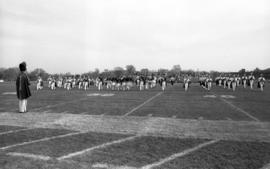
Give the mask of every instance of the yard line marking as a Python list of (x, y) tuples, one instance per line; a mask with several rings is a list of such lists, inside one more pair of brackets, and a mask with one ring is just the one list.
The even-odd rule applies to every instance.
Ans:
[(146, 165), (140, 168), (143, 169), (150, 169), (161, 165), (165, 163), (175, 159), (179, 157), (183, 157), (184, 156), (200, 149), (207, 146), (218, 142), (220, 140), (214, 140), (210, 141), (200, 144), (197, 146), (183, 151), (179, 153), (174, 154), (166, 158), (160, 160), (160, 161), (150, 164)]
[(46, 161), (52, 159), (51, 157), (47, 156), (33, 154), (25, 153), (11, 152), (10, 152), (6, 154), (10, 156), (14, 156), (19, 157), (17, 156), (22, 157), (31, 158), (33, 159), (44, 160)]
[(236, 109), (236, 110), (241, 112), (250, 118), (254, 120), (259, 122), (260, 120), (250, 114), (244, 110), (236, 106), (230, 102), (222, 98), (220, 99), (229, 105), (233, 108)]
[(0, 147), (0, 150), (5, 150), (11, 148), (20, 146), (25, 145), (26, 145), (39, 142), (48, 141), (54, 139), (66, 137), (85, 133), (87, 132), (76, 132), (74, 133), (70, 133), (68, 134), (55, 136), (51, 137), (47, 137), (40, 139), (27, 142), (24, 142), (20, 143), (7, 146), (3, 147)]
[(138, 168), (127, 166), (118, 166), (110, 164), (102, 163), (96, 163), (91, 166), (94, 168), (98, 168), (113, 169), (136, 169)]
[[(250, 118), (254, 120), (259, 122), (260, 120), (250, 114), (246, 111), (236, 106), (230, 102), (225, 99), (220, 97), (220, 101), (221, 100), (226, 103), (233, 108), (238, 111), (244, 114)], [(212, 94), (217, 95), (215, 93), (211, 92)]]
[(145, 101), (145, 102), (134, 108), (125, 114), (124, 116), (128, 116), (129, 115), (143, 106), (149, 102), (163, 93), (164, 92), (160, 92), (158, 93), (149, 99)]
[(8, 134), (13, 133), (20, 132), (21, 131), (32, 130), (32, 128), (28, 128), (26, 129), (21, 129), (8, 131), (0, 133), (0, 135)]
[(65, 155), (57, 158), (57, 160), (63, 160), (68, 158), (72, 158), (72, 157), (80, 155), (85, 153), (91, 151), (98, 149), (104, 148), (111, 145), (116, 144), (117, 144), (127, 141), (132, 140), (138, 137), (142, 137), (139, 135), (135, 135), (137, 136), (133, 136), (117, 140), (109, 142), (99, 145), (93, 147), (80, 151), (68, 154), (69, 155)]
[(16, 95), (16, 92), (5, 92), (3, 93), (1, 94), (3, 95)]

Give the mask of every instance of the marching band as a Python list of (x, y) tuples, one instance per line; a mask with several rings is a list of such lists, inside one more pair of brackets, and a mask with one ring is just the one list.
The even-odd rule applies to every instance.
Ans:
[[(139, 91), (146, 90), (154, 88), (159, 84), (163, 92), (169, 84), (174, 85), (174, 83), (181, 81), (181, 78), (177, 77), (156, 76), (139, 76), (139, 75), (135, 77), (127, 77), (123, 76), (119, 78), (101, 77), (97, 77), (96, 79), (85, 76), (77, 78), (71, 76), (69, 77), (62, 77), (56, 78), (51, 76), (47, 79), (48, 83), (48, 87), (52, 90), (56, 90), (56, 88), (63, 88), (69, 90), (76, 88), (76, 87), (80, 90), (89, 90), (90, 86), (94, 86), (100, 91), (105, 89), (108, 90), (129, 90), (133, 87), (137, 87)], [(245, 89), (249, 86), (252, 91), (254, 88), (254, 84), (256, 79), (252, 72), (248, 77), (245, 73), (241, 78), (239, 75), (232, 74), (220, 75), (215, 78), (216, 87), (217, 86), (234, 91), (241, 86)], [(208, 74), (209, 75), (201, 75), (198, 79), (200, 86), (209, 91), (212, 89), (212, 85), (213, 81), (212, 77)], [(184, 91), (188, 91), (191, 85), (192, 81), (195, 82), (195, 78), (188, 75), (184, 75), (182, 79)], [(261, 73), (257, 80), (258, 84), (257, 86), (262, 92), (265, 86), (265, 79)], [(37, 90), (42, 90), (44, 85), (43, 79), (39, 76), (37, 80)]]

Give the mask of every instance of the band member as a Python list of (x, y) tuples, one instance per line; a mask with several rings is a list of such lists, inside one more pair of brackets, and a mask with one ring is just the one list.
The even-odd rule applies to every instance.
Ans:
[(252, 72), (249, 77), (248, 77), (251, 90), (252, 88), (253, 90), (253, 86), (255, 78)]
[(265, 82), (265, 77), (264, 79), (263, 74), (260, 74), (260, 77), (258, 79), (258, 89), (259, 87), (261, 91), (263, 91)]
[(187, 91), (190, 85), (191, 81), (189, 77), (187, 76), (185, 76), (184, 79), (184, 85), (185, 91)]
[(171, 77), (170, 80), (171, 85), (173, 86), (175, 82), (176, 78), (175, 80), (175, 77)]
[(103, 89), (102, 84), (103, 86), (102, 78), (100, 76), (98, 79), (97, 77), (98, 89), (99, 91)]
[(223, 81), (224, 89), (227, 87), (228, 81), (229, 78), (227, 76), (223, 78)]
[(69, 90), (72, 88), (72, 81), (71, 77), (69, 77), (66, 82), (66, 89)]
[(55, 90), (56, 88), (56, 81), (54, 77), (53, 77), (50, 84), (51, 86), (50, 85), (51, 90)]
[(206, 78), (207, 90), (211, 90), (212, 84), (212, 78), (209, 76)]
[(242, 83), (244, 88), (246, 88), (247, 82), (248, 77), (247, 77), (245, 73), (242, 77)]
[(149, 88), (149, 86), (150, 82), (148, 78), (147, 77), (145, 84), (145, 89), (148, 90)]
[(152, 88), (156, 87), (157, 79), (155, 76), (152, 76), (151, 83), (150, 87)]
[(227, 85), (228, 89), (231, 89), (231, 86), (232, 78), (230, 77), (231, 75), (228, 77), (227, 78)]
[(237, 76), (236, 78), (234, 74), (233, 77), (231, 79), (231, 83), (233, 91), (235, 91), (237, 83)]
[(43, 89), (43, 82), (41, 77), (39, 76), (37, 80), (37, 90), (39, 90)]
[(31, 92), (29, 87), (30, 83), (29, 81), (30, 81), (26, 73), (25, 74), (26, 68), (26, 64), (25, 62), (21, 62), (23, 63), (19, 64), (20, 73), (19, 74), (17, 77), (16, 82), (16, 87), (17, 97), (19, 100), (19, 111), (20, 113), (27, 112), (27, 99), (31, 96)]
[(218, 78), (217, 76), (215, 80), (216, 82), (216, 86), (221, 86), (222, 84), (222, 79), (221, 74)]
[(236, 85), (239, 86), (240, 86), (240, 83), (241, 79), (239, 73), (236, 78)]
[(166, 87), (166, 78), (162, 78), (162, 83), (161, 81), (162, 87), (163, 92), (164, 91)]
[(85, 77), (84, 76), (83, 83), (84, 90), (88, 90), (89, 86), (89, 78)]
[(50, 75), (47, 80), (48, 82), (48, 88), (51, 88), (52, 77)]
[(139, 87), (140, 91), (144, 89), (144, 80), (142, 79), (140, 79), (139, 83)]
[(80, 77), (78, 80), (78, 89), (82, 89), (83, 85), (83, 79)]

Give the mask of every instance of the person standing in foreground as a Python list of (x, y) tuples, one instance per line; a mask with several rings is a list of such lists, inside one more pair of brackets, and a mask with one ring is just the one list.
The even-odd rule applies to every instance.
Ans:
[(20, 73), (19, 74), (17, 77), (16, 82), (16, 86), (17, 96), (19, 100), (19, 112), (22, 113), (27, 112), (27, 99), (31, 96), (31, 92), (29, 86), (30, 84), (29, 79), (26, 73), (25, 74), (26, 68), (26, 64), (27, 63), (23, 62), (19, 64)]

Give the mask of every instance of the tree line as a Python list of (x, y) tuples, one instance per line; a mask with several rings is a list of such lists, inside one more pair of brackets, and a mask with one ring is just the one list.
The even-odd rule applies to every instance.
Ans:
[[(77, 78), (81, 76), (87, 76), (92, 78), (101, 77), (114, 77), (118, 78), (122, 76), (127, 76), (131, 77), (136, 75), (149, 76), (153, 75), (157, 76), (178, 77), (178, 78), (186, 74), (191, 76), (196, 77), (200, 76), (204, 74), (209, 74), (213, 77), (217, 77), (221, 74), (240, 74), (238, 75), (242, 76), (245, 74), (249, 75), (248, 74), (252, 72), (257, 78), (260, 74), (264, 74), (264, 78), (270, 79), (270, 68), (263, 70), (257, 68), (251, 71), (248, 71), (244, 69), (241, 69), (237, 72), (229, 72), (209, 71), (211, 72), (203, 71), (196, 71), (191, 69), (187, 70), (182, 70), (180, 65), (174, 65), (171, 69), (167, 69), (161, 68), (157, 70), (149, 70), (148, 68), (144, 68), (140, 70), (136, 70), (135, 66), (131, 65), (128, 65), (124, 68), (120, 67), (116, 67), (112, 70), (105, 69), (105, 70), (101, 72), (100, 70), (96, 68), (95, 70), (80, 74), (65, 73), (59, 74), (52, 74), (47, 72), (43, 69), (41, 68), (37, 68), (33, 70), (28, 72), (29, 79), (32, 81), (36, 81), (38, 76), (45, 80), (50, 76), (58, 77), (61, 76), (75, 76), (75, 78)], [(0, 79), (2, 79), (6, 81), (14, 81), (19, 73), (19, 69), (16, 67), (12, 67), (10, 68), (0, 68)]]

